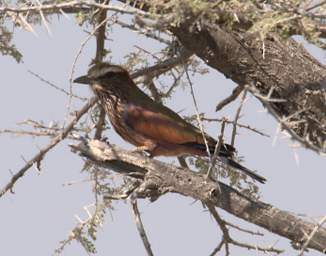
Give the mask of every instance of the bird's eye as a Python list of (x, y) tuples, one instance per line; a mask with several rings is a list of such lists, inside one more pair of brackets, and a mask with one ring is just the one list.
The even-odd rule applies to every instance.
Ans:
[(116, 75), (116, 73), (114, 72), (109, 72), (111, 71), (107, 72), (103, 75), (103, 77), (108, 78), (110, 78)]
[(116, 74), (117, 73), (113, 72), (109, 71), (110, 72), (99, 72), (99, 73), (94, 75), (94, 78), (97, 79), (106, 79), (114, 77)]

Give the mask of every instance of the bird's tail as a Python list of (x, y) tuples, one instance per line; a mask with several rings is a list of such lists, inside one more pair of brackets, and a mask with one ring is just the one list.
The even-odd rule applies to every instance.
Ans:
[[(228, 144), (222, 144), (219, 152), (218, 155), (220, 157), (221, 161), (230, 166), (239, 170), (243, 172), (247, 175), (261, 183), (265, 183), (266, 179), (245, 167), (233, 160), (233, 157), (236, 150), (234, 147)], [(205, 145), (204, 144), (196, 143), (186, 143), (184, 144), (183, 144), (197, 149), (204, 153), (202, 154), (207, 156), (206, 150), (207, 150)], [(215, 145), (209, 145), (209, 150), (212, 155), (214, 154), (215, 149)]]
[(228, 165), (239, 170), (243, 172), (247, 175), (256, 180), (259, 182), (264, 184), (266, 182), (266, 178), (263, 177), (259, 175), (245, 167), (238, 163), (232, 159), (223, 157), (221, 157), (222, 161)]

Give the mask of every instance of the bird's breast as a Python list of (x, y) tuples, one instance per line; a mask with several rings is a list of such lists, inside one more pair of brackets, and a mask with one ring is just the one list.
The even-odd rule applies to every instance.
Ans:
[(145, 144), (145, 138), (144, 138), (139, 134), (134, 131), (127, 123), (128, 115), (127, 111), (128, 107), (129, 104), (125, 102), (120, 99), (115, 97), (111, 95), (111, 97), (106, 99), (104, 103), (101, 99), (102, 105), (104, 107), (107, 114), (114, 129), (123, 139), (132, 144), (137, 146), (141, 146)]

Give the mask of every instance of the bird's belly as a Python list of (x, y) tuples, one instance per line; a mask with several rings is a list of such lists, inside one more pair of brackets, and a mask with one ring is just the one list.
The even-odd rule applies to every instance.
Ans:
[(190, 147), (186, 145), (174, 144), (170, 143), (158, 142), (156, 145), (155, 149), (151, 152), (153, 157), (154, 156), (179, 156), (192, 155), (205, 156), (208, 154), (204, 151), (193, 147)]
[(148, 138), (146, 138), (140, 134), (136, 132), (126, 124), (122, 117), (120, 120), (113, 119), (113, 120), (110, 118), (111, 123), (116, 132), (126, 141), (138, 147), (139, 146), (143, 146), (154, 143)]

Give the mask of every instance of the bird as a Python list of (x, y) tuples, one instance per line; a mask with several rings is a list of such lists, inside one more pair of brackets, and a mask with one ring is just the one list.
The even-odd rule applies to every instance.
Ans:
[[(156, 102), (145, 93), (135, 84), (127, 70), (121, 66), (112, 64), (107, 62), (99, 62), (90, 67), (88, 74), (77, 78), (72, 82), (90, 85), (91, 89), (98, 97), (115, 131), (126, 141), (136, 146), (135, 151), (143, 151), (148, 153), (150, 157), (161, 156), (182, 156), (187, 155), (208, 156), (206, 144), (201, 130), (185, 120), (178, 114), (169, 108), (160, 103)], [(217, 155), (220, 161), (232, 167), (241, 171), (255, 180), (261, 183), (265, 183), (266, 179), (235, 161), (234, 156), (236, 149), (232, 146), (223, 142)], [(206, 140), (210, 154), (214, 153), (217, 141), (206, 133), (205, 135)]]

